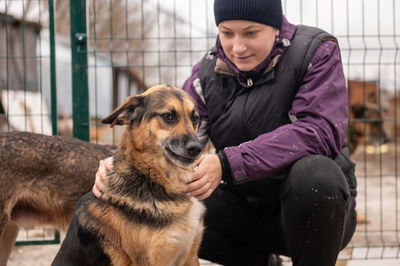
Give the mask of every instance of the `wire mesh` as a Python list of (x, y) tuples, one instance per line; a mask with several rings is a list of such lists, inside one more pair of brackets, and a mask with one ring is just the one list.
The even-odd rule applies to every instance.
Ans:
[[(357, 164), (358, 187), (357, 210), (359, 214), (357, 230), (352, 241), (339, 257), (344, 260), (400, 258), (399, 168), (400, 106), (399, 83), (400, 4), (395, 0), (282, 0), (284, 13), (291, 23), (321, 27), (338, 38), (341, 49), (344, 72), (348, 82), (350, 125), (348, 132), (348, 143), (352, 149), (352, 158)], [(191, 72), (191, 68), (215, 42), (216, 32), (213, 15), (213, 0), (87, 0), (87, 42), (90, 126), (90, 141), (101, 143), (116, 143), (120, 134), (119, 129), (112, 130), (98, 123), (99, 118), (109, 114), (126, 96), (138, 93), (155, 84), (162, 82), (180, 87)], [(2, 131), (19, 130), (33, 131), (30, 126), (43, 133), (48, 133), (50, 97), (50, 61), (47, 32), (48, 24), (47, 0), (0, 0), (1, 26), (1, 45), (0, 66), (1, 86), (0, 127)], [(57, 62), (57, 109), (60, 135), (71, 135), (72, 98), (71, 93), (71, 67), (69, 33), (69, 1), (55, 0)], [(12, 98), (15, 92), (21, 95), (25, 107), (18, 111), (13, 112)], [(32, 96), (31, 92), (39, 92), (40, 97)], [(28, 110), (31, 105), (35, 107), (33, 112)]]
[[(50, 66), (50, 56), (47, 46), (43, 47), (42, 27), (48, 25), (47, 0), (17, 1), (2, 1), (0, 3), (0, 131), (27, 131), (46, 134), (52, 134), (51, 108), (50, 83), (46, 83), (51, 79), (49, 70)], [(22, 231), (18, 236), (16, 245), (55, 243), (59, 243), (59, 233), (53, 229), (43, 228), (35, 228), (31, 230)]]
[[(284, 13), (290, 22), (297, 24), (305, 24), (322, 28), (336, 36), (340, 44), (345, 75), (348, 81), (350, 121), (348, 142), (352, 149), (352, 158), (357, 162), (358, 189), (357, 210), (359, 214), (357, 231), (348, 247), (341, 253), (340, 258), (344, 260), (350, 259), (399, 258), (399, 154), (399, 118), (399, 53), (400, 23), (397, 15), (400, 14), (400, 5), (395, 1), (335, 0), (282, 0)], [(181, 86), (190, 73), (192, 66), (199, 61), (207, 50), (214, 45), (216, 33), (212, 9), (213, 0), (185, 0), (97, 1), (88, 1), (89, 22), (88, 27), (89, 55), (93, 57), (89, 72), (93, 71), (91, 84), (99, 84), (97, 71), (102, 68), (109, 68), (113, 74), (112, 91), (108, 90), (108, 97), (113, 98), (112, 105), (99, 104), (103, 96), (97, 99), (97, 112), (108, 111), (120, 104), (125, 96), (137, 93), (149, 86), (160, 83), (166, 83)], [(114, 141), (119, 138), (110, 133), (105, 135), (103, 127), (96, 123), (96, 132), (103, 132), (95, 135), (97, 141)], [(101, 91), (100, 87), (90, 86), (90, 90)], [(113, 139), (105, 139), (104, 135), (113, 136)]]

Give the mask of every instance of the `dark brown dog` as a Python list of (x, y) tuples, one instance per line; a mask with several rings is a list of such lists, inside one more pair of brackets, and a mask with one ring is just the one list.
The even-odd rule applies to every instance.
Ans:
[(114, 159), (114, 170), (109, 173), (105, 185), (105, 190), (101, 199), (96, 198), (92, 193), (88, 193), (78, 201), (69, 230), (52, 265), (199, 265), (197, 254), (203, 230), (203, 220), (204, 206), (196, 199), (186, 195), (186, 184), (191, 178), (191, 165), (201, 152), (201, 146), (195, 134), (198, 127), (198, 113), (193, 99), (185, 92), (179, 89), (164, 85), (151, 88), (141, 95), (127, 98), (122, 105), (108, 117), (102, 120), (103, 123), (122, 125), (126, 126)]
[(94, 144), (79, 140), (65, 137), (51, 136), (22, 132), (0, 133), (0, 264), (5, 266), (20, 227), (39, 225), (51, 225), (61, 230), (66, 230), (71, 220), (73, 209), (78, 199), (92, 188), (96, 171), (100, 160), (112, 155), (114, 147)]
[(376, 105), (372, 104), (355, 104), (351, 106), (349, 115), (350, 121), (348, 131), (348, 137), (347, 142), (350, 149), (350, 153), (353, 154), (358, 146), (363, 143), (370, 144), (368, 145), (377, 144), (381, 144), (388, 143), (390, 140), (388, 135), (385, 131), (383, 125), (383, 119), (381, 110)]

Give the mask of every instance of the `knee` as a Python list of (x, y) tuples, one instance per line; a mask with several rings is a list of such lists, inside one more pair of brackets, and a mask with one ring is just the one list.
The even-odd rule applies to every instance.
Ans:
[(290, 170), (286, 179), (283, 183), (281, 196), (282, 195), (289, 193), (297, 197), (301, 196), (305, 198), (310, 197), (314, 199), (317, 197), (334, 197), (343, 196), (345, 201), (349, 195), (349, 189), (344, 174), (338, 165), (330, 158), (320, 155), (312, 155), (303, 158), (294, 163)]

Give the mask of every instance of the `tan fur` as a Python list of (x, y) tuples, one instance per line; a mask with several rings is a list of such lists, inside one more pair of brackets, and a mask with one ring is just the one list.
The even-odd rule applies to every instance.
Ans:
[[(77, 205), (76, 214), (79, 226), (92, 233), (97, 234), (101, 242), (101, 249), (110, 259), (113, 265), (199, 265), (197, 254), (203, 230), (203, 216), (205, 209), (202, 203), (195, 198), (186, 196), (186, 184), (190, 179), (192, 171), (191, 163), (199, 156), (201, 149), (189, 156), (185, 146), (188, 142), (200, 145), (195, 134), (198, 127), (196, 122), (197, 112), (193, 99), (182, 90), (164, 85), (151, 88), (141, 95), (127, 98), (122, 105), (101, 122), (126, 126), (114, 160), (114, 168), (110, 172), (105, 184), (105, 190), (101, 200), (90, 198)], [(131, 191), (121, 191), (130, 187), (131, 178), (136, 180), (137, 172), (149, 182), (166, 193), (165, 197), (155, 194), (157, 190), (145, 190), (143, 198)], [(143, 218), (129, 219), (125, 212), (143, 213)], [(165, 118), (165, 114), (178, 117), (171, 122), (169, 118)], [(146, 216), (161, 220), (160, 225)], [(69, 251), (68, 243), (64, 249)]]
[(102, 235), (105, 239), (103, 243), (103, 248), (110, 257), (115, 265), (194, 265), (198, 264), (197, 252), (201, 239), (201, 235), (203, 231), (201, 217), (204, 210), (200, 203), (189, 202), (177, 209), (178, 206), (169, 206), (180, 212), (180, 215), (184, 216), (189, 213), (188, 220), (173, 225), (167, 228), (160, 230), (155, 230), (139, 224), (134, 223), (115, 211), (103, 213), (100, 206), (91, 205), (89, 209), (91, 215), (97, 219), (96, 224), (91, 224), (87, 221), (79, 221), (84, 224), (101, 229)]
[(97, 168), (100, 160), (113, 154), (115, 147), (90, 143), (68, 137), (50, 136), (25, 132), (1, 132), (0, 137), (0, 260), (0, 265), (6, 265), (11, 250), (15, 242), (19, 228), (26, 227), (30, 228), (37, 225), (50, 225), (60, 230), (66, 230), (70, 223), (76, 201), (92, 188)]

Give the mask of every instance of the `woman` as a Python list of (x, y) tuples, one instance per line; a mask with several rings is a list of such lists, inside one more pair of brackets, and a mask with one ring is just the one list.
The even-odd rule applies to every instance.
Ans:
[[(206, 227), (199, 257), (224, 265), (268, 265), (272, 254), (281, 254), (291, 257), (294, 265), (335, 265), (339, 251), (347, 245), (356, 229), (355, 209), (356, 184), (354, 174), (354, 166), (349, 159), (344, 143), (347, 125), (347, 89), (336, 38), (320, 29), (290, 24), (283, 15), (280, 0), (214, 0), (214, 12), (218, 33), (216, 44), (193, 69), (191, 77), (185, 82), (183, 89), (190, 93), (197, 102), (201, 118), (201, 125), (198, 136), (205, 144), (209, 138), (217, 150), (216, 154), (204, 155), (195, 163), (197, 167), (187, 188), (187, 193), (204, 201), (207, 208), (205, 223)], [(111, 167), (111, 160), (107, 160), (107, 166), (99, 169), (93, 191), (99, 197), (106, 167)]]

